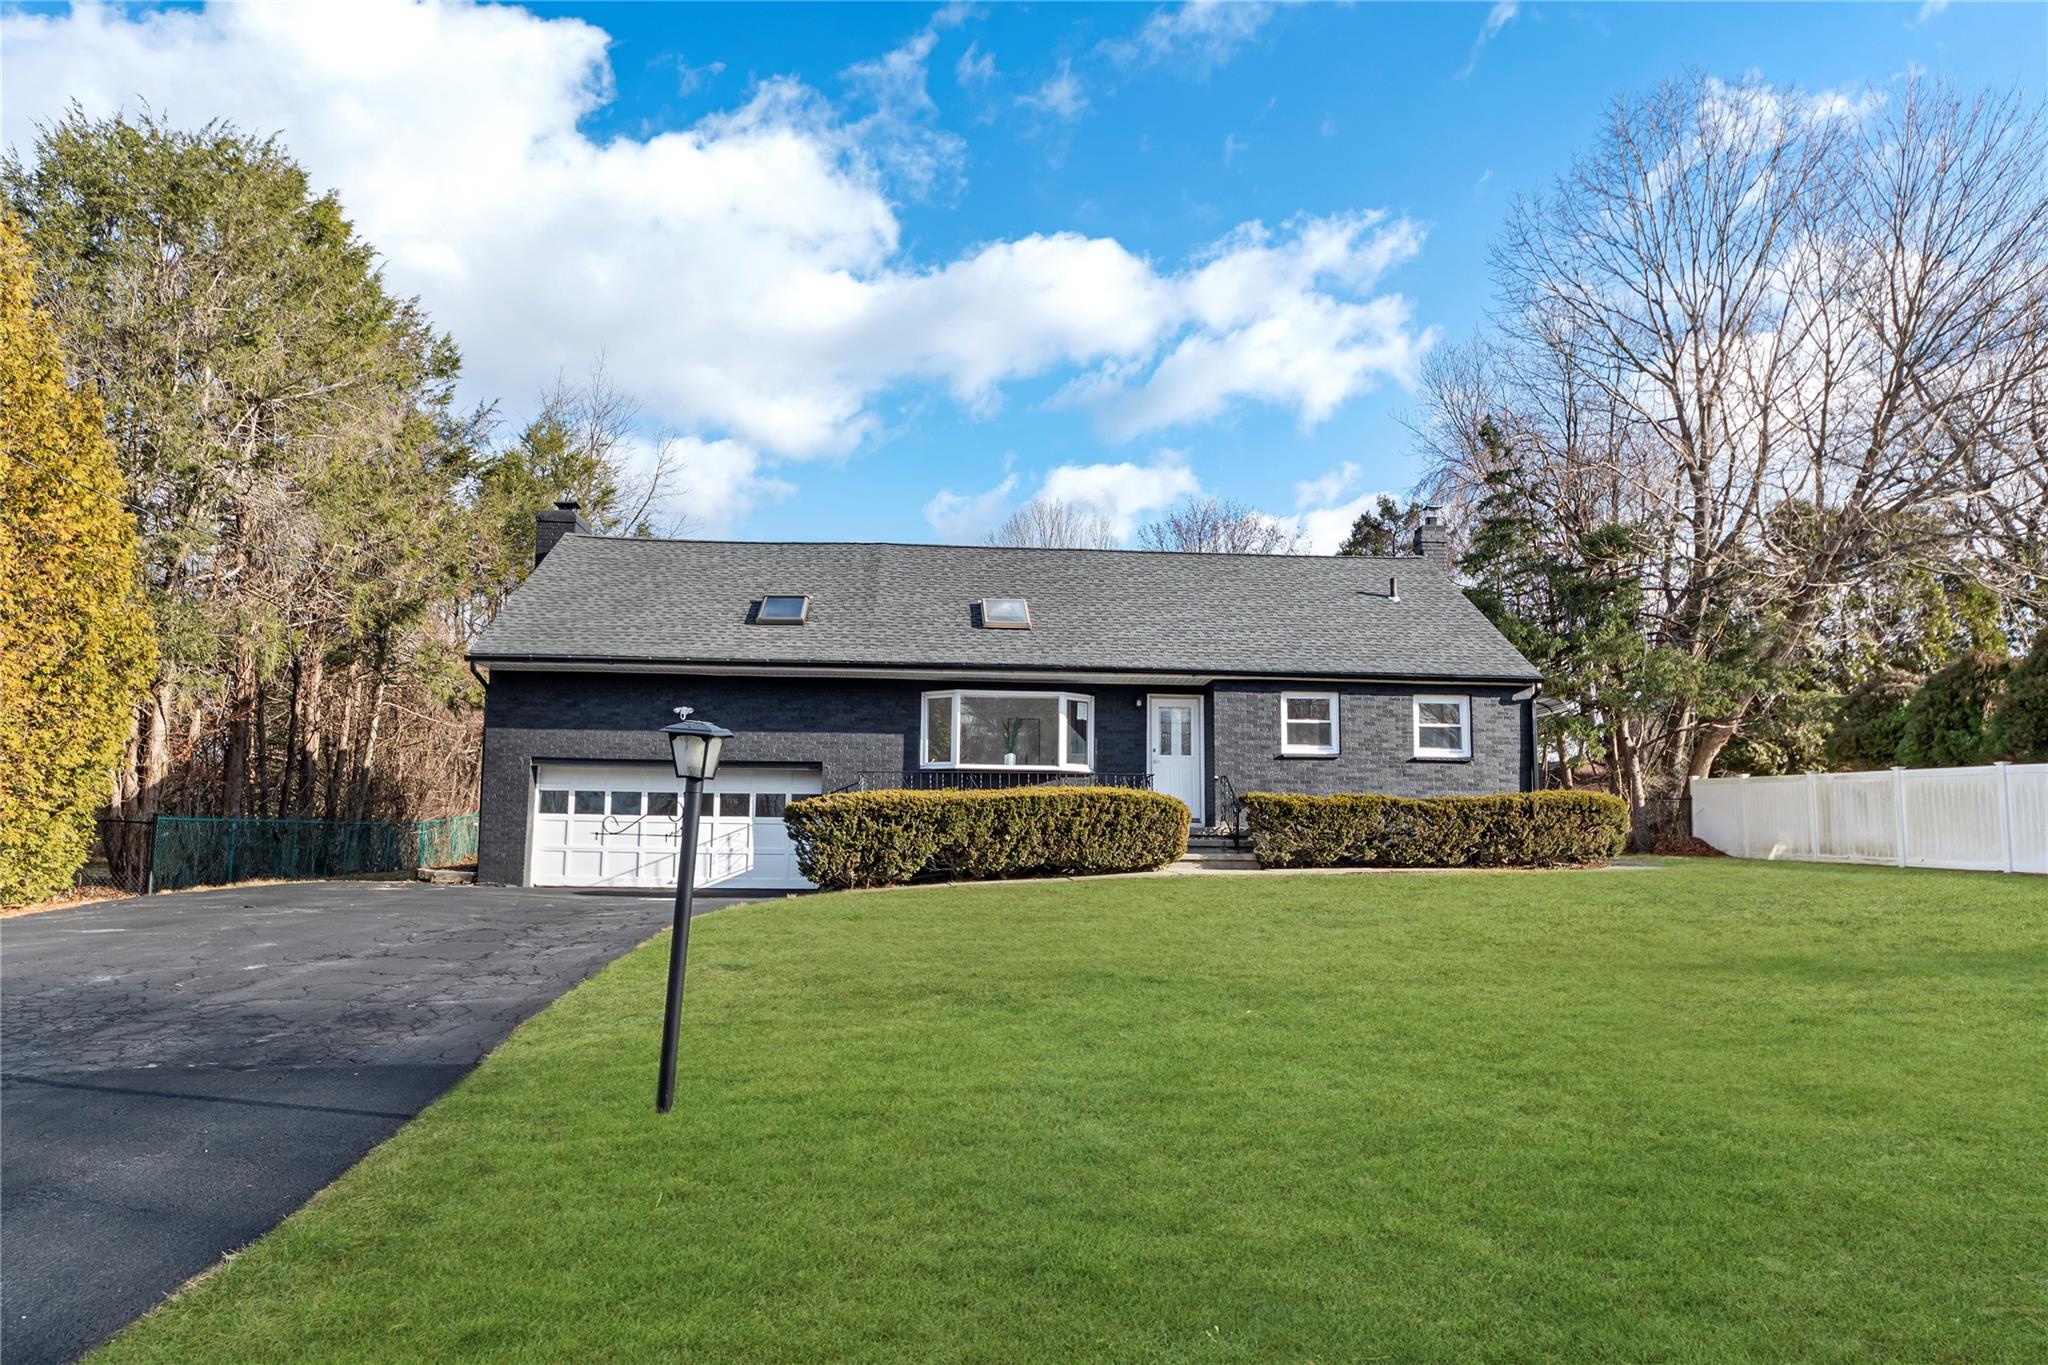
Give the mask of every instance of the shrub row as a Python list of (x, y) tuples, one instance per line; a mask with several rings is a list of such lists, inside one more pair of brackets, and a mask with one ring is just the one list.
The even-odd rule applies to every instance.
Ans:
[(1602, 861), (1622, 852), (1628, 831), (1627, 805), (1618, 798), (1597, 793), (1550, 791), (1524, 794), (1417, 799), (1375, 795), (1306, 796), (1252, 792), (1244, 797), (1259, 862), (1268, 867), (1390, 866), (1398, 867), (1558, 866)]
[(1190, 814), (1181, 802), (1152, 791), (1093, 787), (1046, 787), (976, 791), (883, 791), (835, 793), (790, 802), (784, 816), (803, 876), (824, 888), (865, 887), (904, 883), (923, 876), (974, 879), (1146, 870), (1172, 863), (1186, 851)]

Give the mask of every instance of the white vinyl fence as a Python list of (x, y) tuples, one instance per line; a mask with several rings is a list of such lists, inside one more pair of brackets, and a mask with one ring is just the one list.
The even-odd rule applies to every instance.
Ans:
[(2048, 874), (2048, 764), (1998, 764), (1976, 767), (1699, 779), (1691, 782), (1693, 835), (1722, 851), (1737, 857), (1891, 864), (1905, 866)]

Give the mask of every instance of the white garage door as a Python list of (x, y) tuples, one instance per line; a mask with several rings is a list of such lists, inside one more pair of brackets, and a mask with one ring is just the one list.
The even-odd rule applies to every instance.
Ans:
[[(530, 885), (542, 886), (675, 887), (683, 781), (658, 765), (618, 764), (578, 765), (540, 764), (533, 801)], [(800, 889), (810, 885), (800, 874), (781, 814), (789, 798), (821, 791), (819, 774), (804, 770), (731, 768), (706, 784), (702, 794), (696, 884), (699, 889)]]

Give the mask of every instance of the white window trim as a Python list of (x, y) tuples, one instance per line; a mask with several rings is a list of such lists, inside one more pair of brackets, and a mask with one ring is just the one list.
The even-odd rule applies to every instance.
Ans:
[[(1058, 772), (1093, 773), (1095, 757), (1095, 745), (1100, 713), (1091, 694), (1003, 689), (944, 689), (920, 693), (919, 767), (923, 770)], [(1055, 752), (1063, 760), (1054, 764), (977, 764), (957, 761), (961, 752), (960, 699), (969, 697), (1055, 699), (1058, 703), (1058, 733), (1055, 739)], [(929, 762), (930, 700), (940, 697), (951, 699), (949, 710), (952, 731), (948, 752), (956, 757), (951, 762)], [(1078, 765), (1064, 761), (1069, 750), (1068, 719), (1071, 702), (1085, 703), (1089, 709), (1087, 762)]]
[[(1280, 725), (1281, 755), (1316, 756), (1333, 756), (1341, 753), (1341, 738), (1340, 717), (1341, 699), (1339, 693), (1323, 691), (1286, 691), (1281, 694)], [(1293, 743), (1289, 738), (1288, 703), (1295, 699), (1308, 700), (1327, 700), (1330, 704), (1330, 723), (1331, 742), (1326, 746)], [(1295, 723), (1306, 724), (1317, 723), (1304, 719)]]
[[(1412, 698), (1411, 710), (1413, 758), (1427, 761), (1458, 761), (1470, 759), (1472, 750), (1471, 704), (1469, 696), (1458, 694), (1417, 694)], [(1455, 704), (1459, 709), (1461, 717), (1459, 727), (1462, 743), (1459, 750), (1425, 749), (1421, 742), (1423, 726), (1421, 711), (1424, 703)]]

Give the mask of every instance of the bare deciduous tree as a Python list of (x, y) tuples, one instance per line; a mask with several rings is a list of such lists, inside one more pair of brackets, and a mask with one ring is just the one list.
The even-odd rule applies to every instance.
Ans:
[(1146, 550), (1209, 553), (1261, 554), (1289, 554), (1302, 552), (1302, 536), (1295, 527), (1236, 500), (1189, 496), (1173, 506), (1164, 516), (1139, 529), (1138, 545)]
[(1666, 685), (1621, 701), (1607, 718), (1621, 793), (1639, 806), (1706, 772), (1757, 705), (1771, 677), (1804, 656), (1838, 594), (1870, 573), (1909, 564), (1973, 573), (2022, 591), (2038, 565), (2048, 481), (2040, 473), (2048, 372), (2048, 221), (2042, 116), (2017, 96), (1966, 97), (1922, 79), (1859, 102), (1697, 77), (1615, 104), (1599, 143), (1546, 193), (1517, 203), (1493, 260), (1506, 307), (1498, 337), (1438, 361), (1425, 377), (1429, 411), (1419, 427), (1438, 499), (1455, 505), (1482, 486), (1487, 469), (1473, 433), (1488, 414), (1509, 434), (1560, 551), (1607, 524), (1635, 528), (1644, 647), (1665, 665)]
[(988, 544), (995, 546), (1028, 548), (1115, 549), (1119, 543), (1113, 527), (1099, 512), (1082, 504), (1040, 497), (1033, 499), (1014, 510), (988, 537)]

